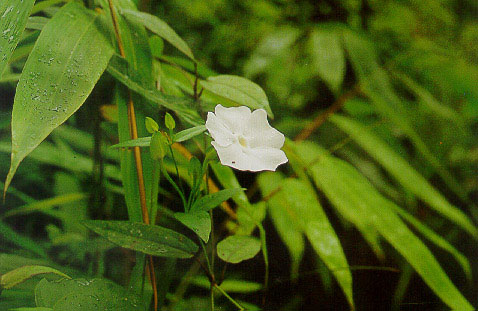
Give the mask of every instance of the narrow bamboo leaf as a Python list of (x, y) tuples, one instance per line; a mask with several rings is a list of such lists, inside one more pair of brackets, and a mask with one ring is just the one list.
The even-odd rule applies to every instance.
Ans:
[(225, 189), (202, 197), (193, 204), (190, 210), (190, 212), (208, 211), (214, 208), (223, 202), (243, 191), (244, 191), (244, 188), (234, 188), (230, 189)]
[(228, 237), (217, 244), (217, 253), (220, 258), (225, 261), (231, 263), (238, 263), (252, 258), (260, 251), (261, 247), (261, 242), (257, 239), (253, 237), (249, 236), (243, 236), (235, 235)]
[(188, 107), (189, 100), (185, 98), (179, 98), (163, 94), (159, 91), (150, 87), (144, 86), (138, 77), (138, 73), (134, 71), (134, 69), (130, 67), (126, 61), (119, 56), (115, 55), (111, 60), (107, 69), (110, 74), (116, 79), (130, 89), (147, 99), (161, 106), (176, 112), (178, 115), (189, 123), (196, 126), (204, 122), (203, 121), (194, 109)]
[(448, 186), (453, 191), (465, 202), (471, 205), (463, 188), (443, 165), (431, 151), (414, 128), (409, 119), (407, 111), (403, 104), (394, 91), (386, 72), (379, 66), (375, 51), (369, 42), (352, 31), (348, 30), (343, 32), (343, 41), (353, 67), (359, 77), (361, 90), (369, 97), (379, 113), (388, 119), (408, 136), (415, 147), (433, 167)]
[(7, 225), (4, 222), (0, 221), (0, 236), (2, 239), (2, 241), (7, 241), (14, 244), (39, 256), (45, 258), (47, 257), (46, 251), (37, 243), (29, 238), (25, 236), (21, 235), (13, 230)]
[(35, 289), (35, 300), (38, 307), (53, 308), (54, 311), (62, 311), (66, 310), (77, 311), (87, 310), (96, 311), (113, 310), (136, 311), (144, 311), (145, 309), (138, 297), (129, 293), (122, 287), (106, 279), (65, 279), (58, 281), (49, 281), (42, 279), (37, 285)]
[[(221, 288), (225, 291), (229, 293), (251, 293), (256, 292), (262, 289), (263, 285), (259, 283), (238, 279), (230, 279), (228, 278), (221, 282)], [(199, 287), (206, 289), (210, 289), (210, 282), (208, 278), (204, 276), (196, 276), (191, 283)]]
[(129, 10), (121, 10), (121, 14), (129, 20), (139, 23), (145, 26), (145, 27), (171, 44), (187, 56), (193, 60), (195, 60), (194, 56), (191, 50), (184, 40), (166, 23), (162, 20), (155, 16), (145, 13), (137, 11)]
[(335, 207), (341, 206), (341, 209), (350, 209), (369, 219), (371, 223), (376, 229), (414, 268), (426, 283), (445, 304), (456, 310), (473, 310), (473, 308), (453, 284), (447, 276), (433, 255), (418, 237), (407, 227), (393, 210), (394, 203), (385, 198), (354, 168), (346, 162), (329, 156), (323, 152), (319, 161), (309, 167), (310, 172), (316, 185), (322, 190)]
[(367, 128), (359, 123), (345, 117), (336, 115), (329, 118), (332, 122), (349, 135), (390, 173), (397, 181), (439, 213), (465, 230), (476, 239), (478, 238), (478, 230), (468, 217), (459, 209), (448, 202), (445, 197), (429, 184), (427, 180), (422, 176), (404, 159), (371, 131)]
[(42, 266), (37, 266), (33, 265), (31, 266), (24, 266), (8, 272), (4, 274), (0, 277), (0, 288), (9, 289), (35, 276), (42, 274), (49, 274), (47, 273), (55, 274), (68, 279), (71, 277), (57, 270), (50, 267)]
[(293, 179), (286, 179), (282, 185), (282, 190), (289, 206), (289, 210), (297, 222), (299, 223), (313, 248), (327, 267), (337, 280), (349, 302), (350, 306), (354, 307), (352, 284), (352, 275), (339, 239), (335, 232), (317, 198), (314, 189), (311, 184), (301, 180)]
[[(360, 214), (355, 210), (346, 208), (342, 208), (339, 204), (336, 208), (340, 215), (353, 224), (354, 224), (375, 253), (381, 259), (385, 257), (383, 250), (380, 243), (380, 235), (367, 218)], [(284, 148), (292, 166), (297, 173), (304, 172), (308, 167), (308, 163), (315, 163), (325, 151), (317, 146), (309, 143), (300, 144), (300, 148), (294, 147), (292, 146), (290, 141), (286, 141)]]
[(151, 137), (142, 137), (140, 138), (131, 140), (127, 140), (118, 144), (113, 145), (109, 148), (124, 148), (137, 147), (135, 146), (142, 147), (149, 147), (151, 142)]
[(264, 91), (260, 86), (249, 80), (238, 76), (228, 75), (220, 75), (218, 76), (210, 77), (206, 80), (200, 82), (205, 89), (215, 94), (228, 99), (240, 105), (243, 105), (253, 109), (257, 109), (261, 108), (266, 110), (270, 118), (273, 118), (273, 114), (270, 108), (268, 99)]
[(182, 142), (190, 139), (206, 131), (206, 129), (205, 125), (201, 125), (194, 127), (181, 131), (177, 133), (173, 136), (173, 141), (176, 142)]
[(157, 226), (125, 221), (86, 221), (84, 224), (90, 229), (114, 243), (122, 247), (142, 252), (146, 254), (163, 257), (186, 258), (190, 258), (197, 252), (198, 248), (196, 244), (184, 236), (172, 230)]
[(320, 28), (315, 28), (310, 34), (308, 46), (314, 69), (319, 75), (322, 80), (336, 93), (338, 92), (343, 81), (345, 73), (345, 57), (339, 34), (332, 29)]
[(419, 232), (426, 238), (437, 246), (450, 253), (454, 257), (457, 262), (462, 268), (468, 280), (471, 280), (472, 276), (471, 271), (471, 267), (468, 259), (444, 238), (439, 235), (427, 226), (421, 222), (412, 215), (406, 211), (397, 206), (391, 206), (397, 214), (401, 216), (404, 220), (412, 225)]
[(295, 214), (291, 211), (284, 192), (282, 190), (282, 183), (285, 178), (278, 172), (267, 172), (261, 174), (258, 179), (258, 183), (262, 192), (263, 196), (268, 198), (267, 202), (268, 208), (268, 214), (272, 221), (281, 239), (288, 249), (291, 259), (291, 276), (298, 275), (300, 263), (303, 257), (305, 246), (304, 236), (302, 228), (300, 227)]
[(181, 213), (175, 213), (174, 216), (180, 222), (193, 231), (206, 243), (208, 242), (211, 230), (211, 218), (209, 214), (205, 211), (195, 211), (197, 212)]
[(70, 194), (60, 195), (53, 198), (43, 200), (24, 205), (20, 207), (10, 210), (2, 215), (0, 218), (5, 218), (18, 215), (26, 214), (37, 211), (41, 211), (51, 209), (56, 206), (64, 204), (78, 201), (87, 198), (86, 194), (80, 193), (68, 193)]
[(100, 31), (102, 27), (99, 23), (98, 15), (87, 10), (75, 2), (71, 2), (62, 8), (50, 21), (44, 28), (39, 37), (37, 42), (26, 63), (17, 87), (12, 114), (12, 155), (10, 168), (5, 185), (5, 192), (21, 161), (33, 150), (57, 127), (69, 118), (84, 102), (105, 69), (113, 51), (104, 34)]
[(1, 77), (6, 65), (19, 41), (22, 34), (25, 28), (29, 14), (34, 4), (35, 0), (26, 0), (22, 1), (14, 0), (2, 0), (0, 4), (0, 77)]

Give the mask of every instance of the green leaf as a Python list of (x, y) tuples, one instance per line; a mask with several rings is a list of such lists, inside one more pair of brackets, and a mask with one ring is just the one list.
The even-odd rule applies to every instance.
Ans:
[(252, 258), (260, 251), (261, 247), (261, 242), (256, 238), (249, 236), (245, 236), (236, 235), (228, 237), (217, 244), (217, 253), (219, 257), (224, 261), (231, 263), (238, 263)]
[(448, 202), (445, 197), (429, 184), (427, 180), (422, 176), (404, 159), (370, 130), (366, 127), (357, 122), (345, 117), (334, 115), (329, 119), (337, 126), (349, 135), (376, 160), (403, 186), (429, 205), (436, 211), (448, 219), (462, 228), (475, 238), (478, 238), (478, 230), (476, 227), (462, 211)]
[(177, 34), (169, 25), (157, 17), (146, 13), (130, 10), (121, 10), (121, 14), (129, 20), (142, 24), (151, 31), (157, 35), (161, 37), (167, 41), (187, 56), (193, 60), (195, 60), (194, 56), (191, 50), (187, 44)]
[(75, 2), (71, 2), (63, 7), (50, 21), (43, 29), (25, 65), (17, 88), (12, 115), (12, 156), (10, 169), (5, 184), (5, 192), (21, 161), (33, 150), (57, 127), (69, 118), (84, 102), (105, 69), (113, 53), (112, 49), (106, 37), (100, 30), (105, 27), (99, 24), (98, 15), (87, 10)]
[(9, 289), (35, 276), (42, 274), (47, 274), (49, 273), (56, 274), (65, 278), (69, 279), (69, 276), (55, 269), (44, 266), (32, 265), (30, 266), (24, 266), (8, 272), (2, 275), (0, 279), (0, 288)]
[(314, 69), (319, 75), (322, 80), (325, 81), (332, 91), (338, 93), (344, 78), (345, 72), (345, 55), (340, 40), (340, 35), (335, 31), (331, 29), (317, 27), (311, 32), (308, 44), (309, 54), (311, 56)]
[(30, 308), (27, 307), (23, 308), (9, 309), (12, 311), (53, 311), (53, 309), (52, 308), (42, 307), (34, 307)]
[(234, 188), (230, 189), (225, 189), (202, 197), (193, 204), (190, 210), (190, 212), (208, 211), (214, 208), (220, 204), (225, 201), (244, 190), (243, 188)]
[(160, 132), (155, 132), (151, 138), (150, 149), (150, 154), (152, 159), (156, 161), (161, 161), (165, 157), (168, 152), (168, 149), (169, 143), (166, 137)]
[(86, 194), (80, 193), (70, 193), (68, 194), (60, 195), (53, 198), (38, 201), (24, 205), (14, 209), (12, 209), (3, 214), (0, 218), (5, 218), (13, 216), (31, 213), (37, 211), (51, 210), (53, 208), (59, 205), (65, 204), (67, 203), (74, 202), (87, 198)]
[(173, 130), (175, 128), (176, 124), (174, 119), (170, 114), (166, 112), (165, 117), (165, 125), (169, 130)]
[(42, 30), (43, 28), (50, 20), (49, 18), (38, 16), (31, 16), (33, 17), (29, 17), (28, 20), (26, 27), (27, 29), (38, 30)]
[[(228, 278), (221, 282), (221, 288), (225, 291), (229, 293), (251, 293), (256, 292), (262, 289), (263, 285), (259, 283), (238, 279), (232, 279)], [(210, 282), (208, 278), (204, 276), (197, 276), (193, 278), (191, 283), (199, 287), (206, 289), (210, 289)]]
[(25, 28), (27, 21), (29, 15), (35, 1), (36, 0), (26, 0), (22, 1), (14, 0), (2, 0), (0, 4), (0, 77), (1, 77), (7, 63), (16, 47)]
[(159, 126), (156, 121), (149, 117), (146, 117), (145, 121), (145, 125), (147, 130), (150, 134), (152, 134), (158, 131), (159, 131)]
[(272, 221), (281, 239), (284, 243), (288, 250), (291, 258), (291, 275), (294, 276), (299, 273), (299, 267), (304, 253), (305, 245), (303, 231), (296, 219), (289, 210), (289, 206), (285, 197), (285, 193), (281, 191), (284, 178), (281, 173), (275, 172), (266, 172), (259, 175), (258, 179), (258, 183), (262, 192), (263, 197), (267, 197), (268, 214)]
[(328, 219), (315, 194), (315, 190), (310, 183), (301, 180), (293, 179), (286, 179), (282, 184), (282, 189), (288, 205), (288, 212), (292, 214), (294, 221), (299, 224), (307, 237), (313, 248), (327, 267), (337, 280), (340, 286), (344, 292), (350, 305), (353, 306), (352, 275), (339, 239)]
[(195, 110), (189, 107), (190, 100), (186, 98), (182, 98), (166, 95), (155, 89), (144, 85), (140, 78), (138, 78), (139, 74), (124, 59), (117, 55), (113, 55), (109, 64), (107, 70), (111, 75), (121, 83), (133, 91), (144, 97), (144, 98), (161, 106), (171, 110), (177, 113), (179, 117), (180, 117), (190, 124), (194, 126), (205, 123), (203, 121)]
[(240, 105), (243, 105), (253, 109), (257, 109), (261, 108), (266, 110), (269, 117), (273, 118), (273, 114), (270, 108), (268, 99), (263, 89), (255, 83), (247, 79), (238, 76), (228, 75), (220, 75), (218, 76), (210, 77), (206, 80), (200, 82), (205, 89), (215, 94), (228, 99)]
[(198, 251), (198, 246), (193, 242), (184, 236), (172, 230), (158, 226), (125, 221), (86, 221), (84, 223), (88, 228), (116, 244), (122, 247), (142, 252), (146, 254), (163, 257), (186, 258), (192, 257)]
[(21, 235), (13, 230), (7, 225), (4, 222), (0, 221), (0, 236), (2, 241), (8, 241), (12, 243), (41, 257), (46, 258), (47, 254), (45, 250), (36, 242), (32, 240), (28, 237)]
[(396, 94), (386, 73), (380, 66), (377, 61), (377, 57), (374, 49), (370, 42), (349, 30), (343, 31), (343, 41), (353, 67), (360, 81), (360, 90), (369, 97), (377, 110), (380, 114), (391, 121), (395, 126), (399, 128), (408, 136), (415, 147), (422, 155), (433, 167), (450, 189), (456, 193), (463, 201), (471, 205), (463, 188), (430, 150), (411, 123), (408, 111)]
[(428, 286), (450, 307), (457, 310), (473, 310), (473, 308), (452, 283), (430, 251), (417, 236), (413, 233), (393, 210), (394, 203), (385, 198), (351, 165), (339, 159), (329, 156), (317, 147), (320, 160), (313, 164), (305, 163), (308, 167), (314, 181), (319, 189), (321, 189), (334, 206), (340, 211), (347, 209), (353, 210), (362, 217), (366, 218), (369, 222), (410, 264), (417, 272)]
[(194, 127), (181, 131), (177, 133), (173, 136), (173, 141), (176, 142), (182, 142), (190, 139), (206, 131), (206, 126), (204, 125), (201, 125)]
[(102, 279), (80, 279), (53, 281), (52, 282), (42, 279), (37, 285), (35, 289), (35, 300), (38, 307), (42, 307), (53, 308), (54, 311), (62, 311), (66, 310), (77, 311), (87, 310), (96, 311), (112, 310), (133, 311), (143, 311), (146, 309), (142, 305), (138, 297), (128, 293), (124, 288), (108, 280)]
[(208, 212), (202, 211), (196, 211), (198, 212), (180, 213), (174, 213), (174, 217), (184, 225), (193, 231), (206, 243), (208, 242), (211, 230), (211, 218)]
[(151, 142), (151, 138), (153, 137), (143, 137), (139, 138), (131, 140), (127, 140), (118, 144), (116, 144), (109, 147), (111, 148), (124, 148), (137, 147), (135, 146), (142, 147), (149, 147)]

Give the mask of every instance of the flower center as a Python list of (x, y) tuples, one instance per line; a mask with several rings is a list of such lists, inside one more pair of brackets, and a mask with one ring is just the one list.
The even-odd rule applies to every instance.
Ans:
[(248, 146), (246, 139), (243, 136), (239, 136), (238, 139), (239, 144), (244, 147), (247, 148)]

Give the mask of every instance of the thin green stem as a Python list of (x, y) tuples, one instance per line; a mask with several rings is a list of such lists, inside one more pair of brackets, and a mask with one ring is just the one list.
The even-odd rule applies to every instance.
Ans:
[[(181, 191), (183, 194), (185, 193), (183, 188), (182, 185), (179, 173), (179, 170), (177, 164), (172, 147), (170, 144), (169, 147), (171, 155), (175, 168), (177, 176), (179, 187)], [(184, 207), (187, 208), (186, 204)], [(184, 200), (185, 202), (187, 201), (185, 200)]]
[(162, 163), (161, 166), (161, 170), (166, 179), (173, 187), (177, 192), (181, 198), (183, 204), (186, 209), (187, 203), (186, 199), (182, 191), (170, 176)]
[(226, 292), (218, 285), (216, 284), (214, 284), (214, 287), (224, 296), (240, 310), (245, 310), (245, 308), (243, 307), (235, 300)]
[(214, 287), (211, 283), (210, 292), (210, 303), (211, 311), (214, 311), (215, 310), (214, 293)]

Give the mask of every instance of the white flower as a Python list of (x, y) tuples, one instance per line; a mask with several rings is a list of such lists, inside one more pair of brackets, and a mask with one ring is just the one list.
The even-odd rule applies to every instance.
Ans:
[(284, 144), (285, 139), (284, 135), (277, 130), (270, 126), (267, 120), (267, 112), (263, 109), (258, 109), (253, 112), (246, 106), (226, 108), (218, 104), (215, 108), (215, 113), (209, 112), (206, 121), (206, 127), (214, 140), (212, 144), (216, 150), (222, 164), (241, 170), (254, 171), (270, 170), (274, 172), (279, 165), (287, 162), (288, 160), (284, 152), (280, 149)]

